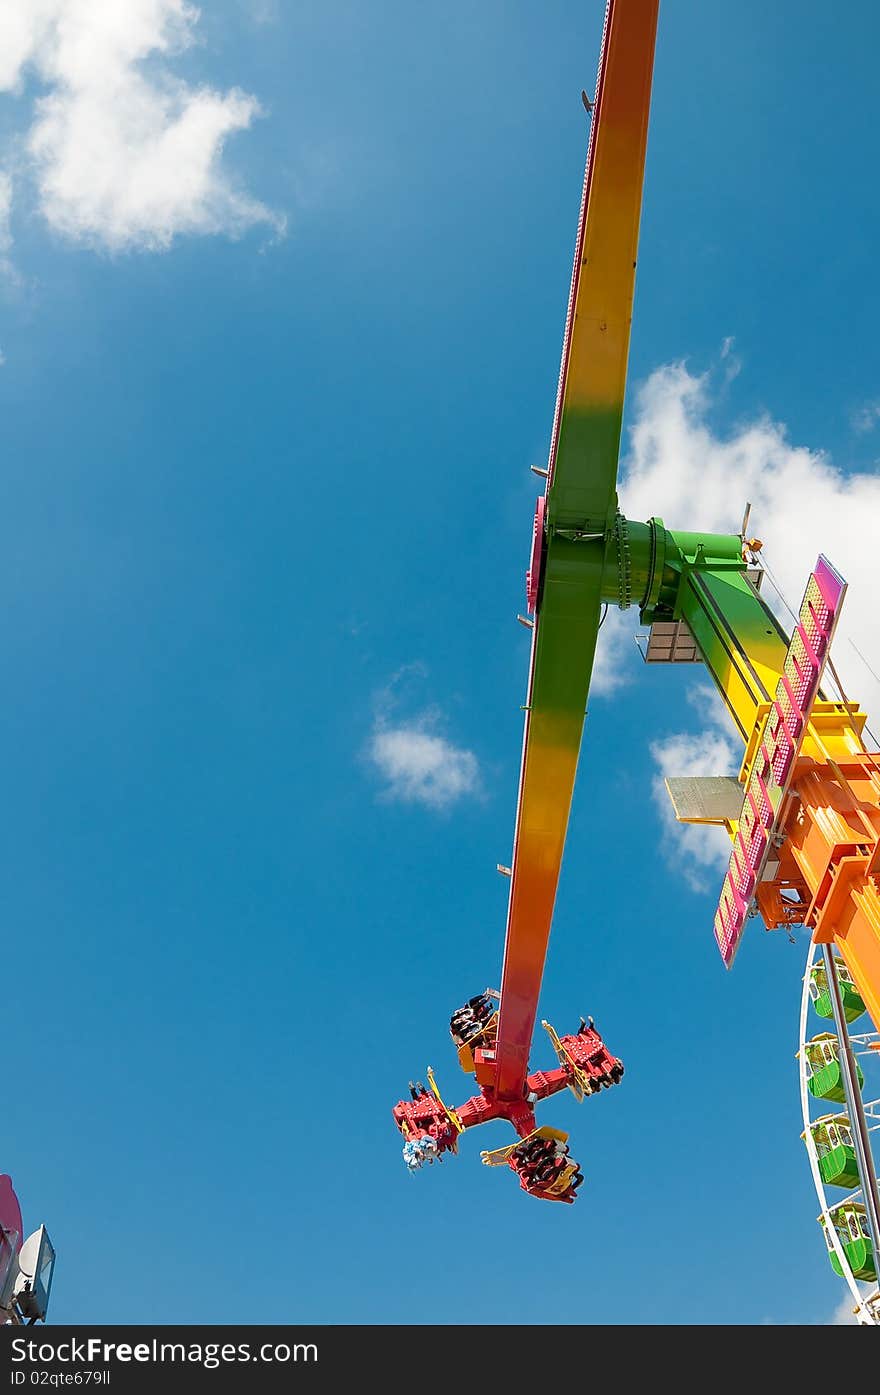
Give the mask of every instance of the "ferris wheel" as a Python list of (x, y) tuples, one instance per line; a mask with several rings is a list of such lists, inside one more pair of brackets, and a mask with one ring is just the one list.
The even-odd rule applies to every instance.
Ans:
[[(877, 1168), (871, 1150), (880, 1152), (880, 1034), (873, 1029), (863, 1001), (845, 963), (827, 946), (810, 944), (802, 992), (798, 1059), (805, 1142), (820, 1208), (819, 1221), (833, 1270), (846, 1282), (853, 1300), (853, 1313), (858, 1324), (880, 1326)], [(823, 1020), (836, 1030), (815, 1030)]]

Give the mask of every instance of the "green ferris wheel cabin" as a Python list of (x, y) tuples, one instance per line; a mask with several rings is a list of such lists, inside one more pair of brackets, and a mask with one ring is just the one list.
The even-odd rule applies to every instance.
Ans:
[[(805, 1043), (807, 1083), (809, 1091), (814, 1098), (827, 1099), (837, 1103), (846, 1103), (842, 1071), (839, 1059), (839, 1039), (832, 1033), (821, 1033)], [(859, 1089), (863, 1088), (864, 1076), (860, 1066), (856, 1062), (856, 1072)]]

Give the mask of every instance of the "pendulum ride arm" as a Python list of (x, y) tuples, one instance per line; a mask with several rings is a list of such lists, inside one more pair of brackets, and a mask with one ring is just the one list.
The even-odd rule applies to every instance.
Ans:
[(537, 553), (531, 579), (542, 573), (534, 624), (502, 979), (495, 1091), (500, 1099), (517, 1098), (523, 1090), (568, 821), (600, 616), (603, 571), (617, 512), (616, 479), (627, 364), (658, 4), (658, 0), (609, 0), (606, 13), (549, 461), (548, 486), (536, 520)]
[[(757, 909), (767, 926), (806, 923), (817, 942), (837, 945), (876, 1024), (880, 1027), (880, 756), (863, 748), (864, 715), (853, 702), (829, 702), (818, 686), (845, 584), (822, 558), (803, 602), (826, 587), (831, 606), (796, 630), (790, 641), (748, 577), (742, 536), (667, 531), (659, 517), (636, 523), (619, 514), (616, 485), (630, 331), (658, 0), (607, 0), (603, 37), (545, 491), (537, 505), (527, 592), (534, 619), (500, 996), (480, 994), (452, 1017), (451, 1029), (465, 1073), (473, 1071), (479, 1093), (454, 1110), (446, 1107), (435, 1090), (414, 1085), (393, 1111), (410, 1169), (455, 1151), (460, 1131), (502, 1116), (513, 1125), (522, 1143), (501, 1151), (533, 1195), (572, 1202), (578, 1181), (554, 1131), (536, 1129), (533, 1103), (567, 1087), (580, 1096), (618, 1082), (624, 1069), (591, 1026), (555, 1041), (560, 1068), (528, 1074), (529, 1057), (570, 811), (602, 605), (638, 606), (642, 624), (689, 636), (704, 662), (745, 746), (740, 785), (725, 783), (734, 808), (699, 812), (697, 821), (723, 823), (734, 844), (714, 929), (729, 968), (747, 917)], [(812, 684), (803, 685), (791, 665), (799, 643), (817, 644)], [(785, 704), (784, 677), (793, 678), (800, 707)], [(675, 640), (652, 650), (674, 661)]]

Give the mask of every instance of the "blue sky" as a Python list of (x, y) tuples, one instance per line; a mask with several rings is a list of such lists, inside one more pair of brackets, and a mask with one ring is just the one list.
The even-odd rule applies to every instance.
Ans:
[[(459, 1157), (410, 1179), (389, 1110), (429, 1062), (452, 1101), (470, 1094), (446, 1032), (450, 1011), (499, 976), (515, 801), (529, 638), (519, 625), (536, 482), (527, 467), (547, 456), (587, 132), (579, 91), (595, 83), (600, 4), (367, 5), (228, 0), (187, 21), (176, 0), (136, 0), (146, 36), (139, 51), (90, 24), (82, 0), (50, 0), (48, 28), (27, 33), (0, 76), (0, 177), (2, 496), (4, 886), (8, 1027), (16, 1087), (7, 1090), (4, 1156), (30, 1229), (45, 1219), (58, 1251), (54, 1322), (827, 1323), (844, 1295), (826, 1260), (803, 1146), (794, 1055), (804, 946), (753, 928), (728, 976), (712, 940), (718, 854), (668, 828), (654, 790), (670, 739), (733, 750), (689, 695), (694, 674), (643, 670), (630, 637), (609, 629), (600, 688), (591, 704), (540, 1012), (564, 1032), (588, 1012), (628, 1069), (621, 1086), (579, 1106), (567, 1096), (543, 1105), (540, 1121), (566, 1128), (587, 1178), (572, 1209), (526, 1199), (510, 1174), (480, 1167), (479, 1150), (507, 1139), (499, 1125), (464, 1139)], [(875, 248), (880, 202), (874, 171), (876, 7), (851, 5), (845, 25), (821, 4), (666, 0), (661, 9), (624, 444), (624, 504), (686, 528), (704, 456), (703, 524), (737, 531), (746, 497), (760, 501), (755, 525), (795, 604), (819, 545), (851, 580), (846, 682), (877, 714), (880, 689), (851, 646), (880, 669), (869, 560), (880, 525)], [(121, 83), (109, 98), (95, 76), (111, 51)], [(185, 116), (189, 135), (171, 150), (158, 138)], [(81, 39), (74, 62), (54, 21)]]

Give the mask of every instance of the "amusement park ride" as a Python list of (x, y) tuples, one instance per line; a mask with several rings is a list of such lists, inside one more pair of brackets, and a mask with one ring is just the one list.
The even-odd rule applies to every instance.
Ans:
[[(805, 1103), (805, 1134), (815, 1175), (853, 1194), (830, 1211), (820, 1190), (822, 1221), (835, 1269), (852, 1280), (860, 1321), (880, 1323), (880, 1300), (857, 1289), (855, 1278), (876, 1282), (880, 1211), (868, 1132), (880, 1123), (880, 1102), (865, 1105), (845, 1014), (855, 1005), (880, 1029), (880, 755), (864, 745), (866, 714), (842, 692), (834, 701), (821, 685), (847, 585), (823, 556), (807, 581), (798, 621), (789, 637), (761, 596), (760, 542), (747, 536), (748, 510), (740, 535), (670, 531), (660, 518), (632, 521), (619, 512), (616, 484), (659, 0), (607, 0), (591, 127), (548, 468), (531, 468), (547, 482), (535, 510), (526, 586), (531, 653), (512, 865), (505, 940), (500, 992), (485, 990), (453, 1015), (450, 1028), (463, 1070), (474, 1076), (478, 1092), (455, 1109), (443, 1103), (432, 1074), (392, 1110), (411, 1170), (455, 1150), (463, 1130), (498, 1117), (511, 1121), (518, 1140), (481, 1157), (487, 1165), (508, 1164), (530, 1195), (571, 1204), (582, 1179), (561, 1131), (536, 1125), (535, 1103), (567, 1087), (580, 1099), (619, 1082), (624, 1070), (589, 1021), (561, 1039), (545, 1021), (559, 1065), (551, 1071), (529, 1071), (529, 1059), (602, 609), (635, 605), (648, 631), (647, 662), (701, 662), (708, 670), (744, 746), (740, 776), (667, 781), (679, 821), (723, 825), (733, 846), (713, 927), (724, 965), (730, 969), (748, 920), (759, 916), (767, 929), (807, 927), (812, 935), (804, 1002), (821, 989), (836, 1032), (802, 1045), (802, 1076), (814, 1086), (820, 1057), (835, 1080), (828, 1095), (813, 1087), (811, 1096), (845, 1103), (847, 1114), (810, 1121)], [(870, 1031), (858, 1040), (874, 1064), (880, 1040)]]

